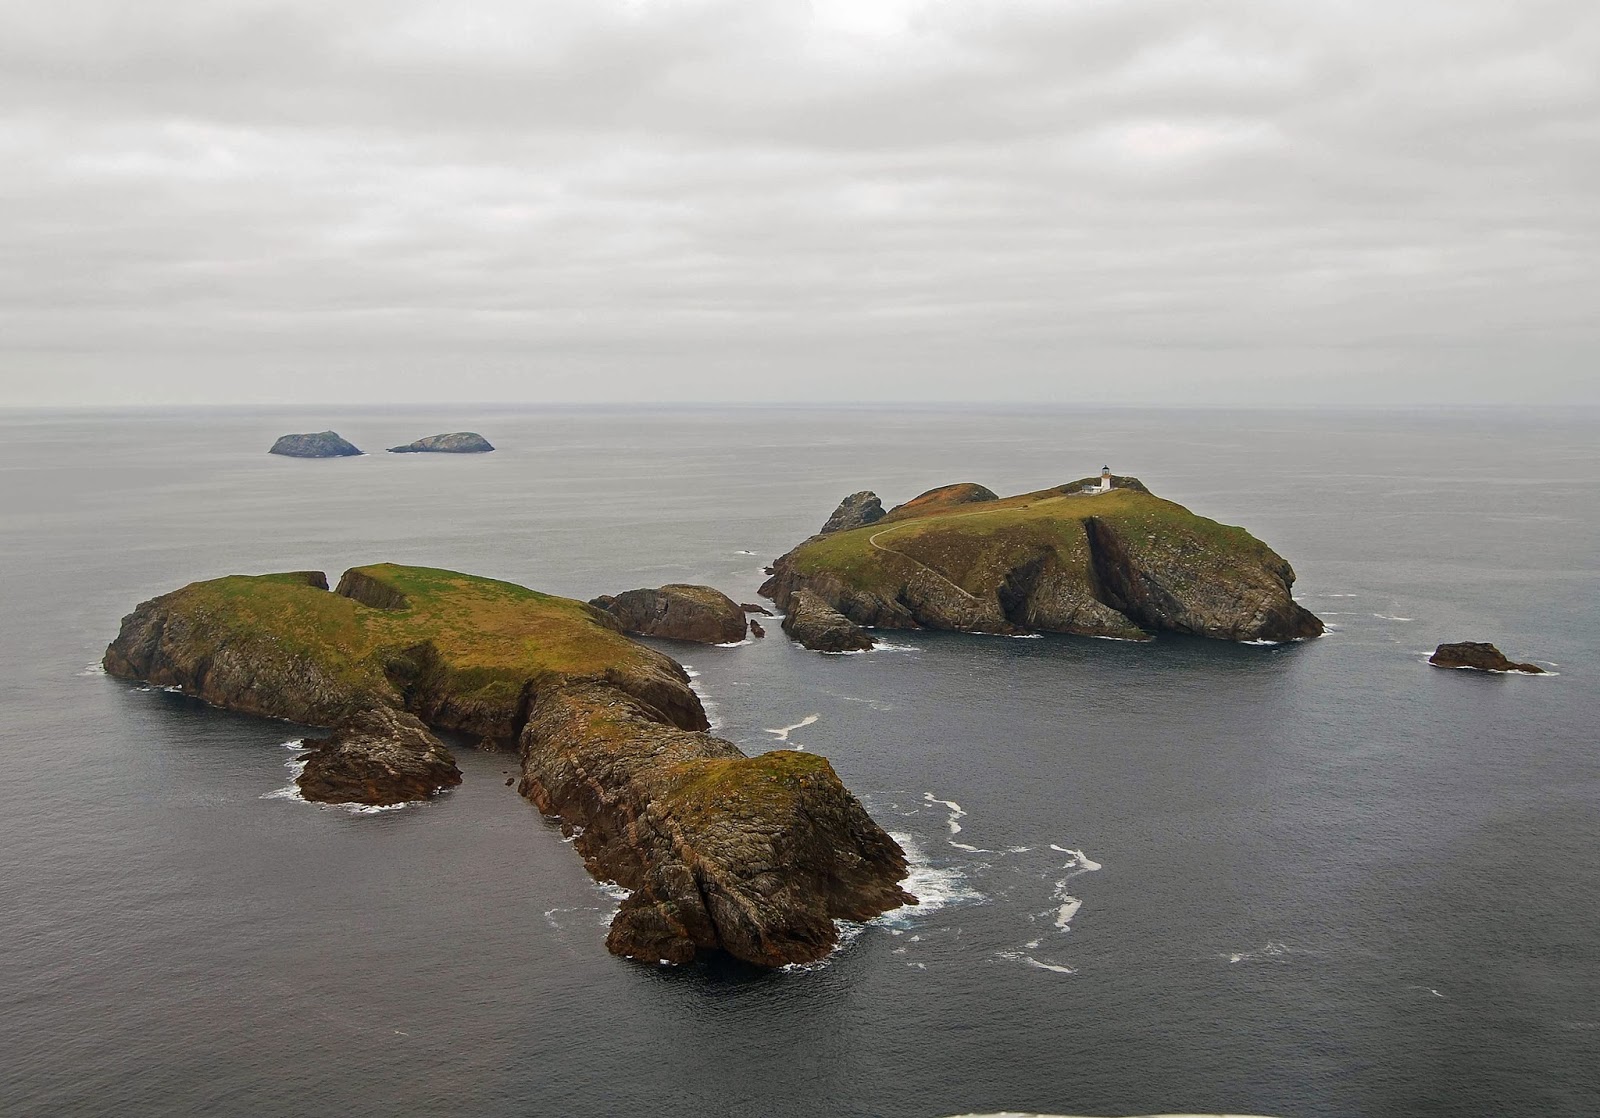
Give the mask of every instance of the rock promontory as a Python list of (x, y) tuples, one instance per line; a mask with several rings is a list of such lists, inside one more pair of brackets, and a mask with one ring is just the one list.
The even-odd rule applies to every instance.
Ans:
[(1545, 669), (1533, 663), (1511, 661), (1493, 643), (1479, 642), (1441, 643), (1429, 659), (1429, 663), (1439, 667), (1471, 669), (1488, 672), (1538, 674), (1545, 674)]
[(724, 594), (708, 586), (685, 584), (668, 584), (660, 587), (631, 590), (615, 596), (605, 595), (591, 600), (590, 604), (613, 617), (623, 631), (632, 634), (709, 644), (727, 644), (742, 641), (746, 634), (746, 620), (744, 610)]
[(270, 449), (268, 453), (284, 456), (303, 458), (328, 458), (363, 455), (362, 451), (332, 430), (314, 433), (287, 434), (278, 438)]
[(388, 448), (389, 453), (487, 453), (496, 448), (477, 432), (455, 432), (428, 436), (405, 445)]
[(996, 633), (1053, 632), (1142, 640), (1164, 631), (1237, 641), (1285, 641), (1319, 636), (1324, 624), (1292, 599), (1293, 571), (1289, 563), (1243, 529), (1220, 524), (1151, 494), (1137, 478), (1115, 477), (1106, 492), (1094, 477), (1004, 499), (976, 483), (942, 486), (897, 506), (876, 523), (810, 538), (777, 560), (760, 592), (788, 612), (804, 590), (857, 626), (898, 629), (923, 628)]
[(789, 595), (786, 615), (782, 622), (782, 629), (798, 642), (812, 650), (833, 653), (864, 651), (875, 646), (874, 638), (831, 606), (822, 598), (809, 590), (801, 589)]
[(228, 709), (336, 728), (329, 738), (314, 742), (299, 784), (307, 799), (383, 804), (422, 797), (459, 781), (459, 771), (434, 732), (459, 732), (521, 753), (520, 791), (570, 829), (592, 873), (632, 890), (606, 941), (614, 953), (677, 962), (720, 951), (763, 967), (817, 960), (837, 943), (835, 920), (863, 920), (905, 903), (906, 858), (819, 756), (781, 752), (748, 757), (730, 743), (708, 735), (706, 714), (681, 664), (622, 635), (614, 619), (590, 605), (508, 583), (439, 569), (379, 564), (348, 570), (333, 593), (321, 571), (230, 577), (195, 583), (143, 603), (126, 617), (103, 662), (108, 674), (168, 686)]
[(845, 497), (820, 530), (820, 534), (828, 534), (860, 527), (877, 522), (886, 515), (878, 495), (870, 491), (864, 490)]

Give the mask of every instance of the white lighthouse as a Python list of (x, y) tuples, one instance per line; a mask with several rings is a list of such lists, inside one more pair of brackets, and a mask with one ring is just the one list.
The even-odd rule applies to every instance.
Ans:
[(1103, 493), (1111, 490), (1112, 486), (1112, 476), (1108, 465), (1103, 467), (1100, 479), (1099, 492)]

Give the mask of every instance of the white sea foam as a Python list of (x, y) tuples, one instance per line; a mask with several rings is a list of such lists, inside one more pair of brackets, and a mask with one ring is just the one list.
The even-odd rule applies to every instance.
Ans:
[(1253, 950), (1227, 953), (1223, 956), (1231, 963), (1249, 962), (1266, 959), (1277, 959), (1295, 953), (1294, 949), (1280, 942), (1269, 940), (1263, 947)]
[(1073, 856), (1062, 868), (1082, 872), (1094, 872), (1103, 868), (1103, 864), (1090, 858), (1080, 849), (1067, 848), (1051, 842), (1050, 849)]
[(920, 652), (922, 649), (918, 646), (891, 643), (886, 641), (879, 641), (874, 647), (873, 651), (902, 652)]
[(1083, 904), (1080, 899), (1069, 894), (1061, 894), (1063, 904), (1059, 906), (1054, 923), (1057, 928), (1063, 932), (1070, 931), (1070, 923)]
[(777, 729), (768, 728), (763, 731), (775, 735), (776, 741), (787, 742), (792, 731), (814, 724), (819, 720), (820, 715), (816, 713), (806, 715), (800, 722)]
[(714, 647), (725, 648), (735, 648), (753, 644), (756, 638), (748, 637), (738, 641), (719, 643)]
[(737, 550), (733, 554), (745, 556), (750, 556), (756, 554), (755, 552), (748, 550)]
[(906, 852), (910, 872), (902, 887), (920, 900), (918, 905), (899, 908), (876, 918), (872, 923), (893, 927), (906, 927), (914, 920), (945, 908), (960, 904), (983, 902), (987, 898), (968, 884), (960, 868), (953, 866), (934, 866), (914, 839), (907, 833), (889, 832)]
[(1283, 642), (1263, 638), (1249, 641), (1239, 642), (1246, 645), (1263, 646), (1274, 646)]
[(103, 665), (99, 662), (95, 662), (85, 666), (85, 668), (76, 674), (81, 677), (103, 676), (107, 674)]
[(1377, 613), (1371, 615), (1378, 619), (1397, 622), (1410, 622), (1415, 621), (1415, 618)]
[(936, 798), (932, 792), (924, 792), (923, 797), (925, 801), (944, 805), (949, 811), (947, 822), (949, 830), (952, 835), (960, 833), (962, 828), (958, 820), (968, 815), (957, 802)]
[(1012, 639), (1025, 640), (1044, 639), (1041, 633), (1019, 633), (1017, 634), (1005, 634)]
[(1041, 960), (1017, 950), (1003, 950), (995, 953), (995, 957), (1002, 960), (1021, 963), (1027, 966), (1056, 973), (1071, 975), (1076, 973), (1075, 969), (1062, 964)]

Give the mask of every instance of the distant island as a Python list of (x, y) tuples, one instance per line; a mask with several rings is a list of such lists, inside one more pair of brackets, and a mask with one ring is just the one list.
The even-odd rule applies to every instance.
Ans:
[(438, 569), (381, 564), (348, 569), (332, 593), (321, 571), (227, 577), (193, 584), (143, 603), (124, 620), (102, 661), (109, 675), (171, 687), (222, 708), (334, 728), (330, 737), (314, 741), (298, 785), (304, 797), (334, 802), (395, 803), (419, 798), (461, 782), (453, 757), (432, 731), (454, 731), (521, 754), (519, 792), (562, 823), (593, 876), (632, 889), (612, 923), (606, 946), (619, 955), (678, 964), (717, 951), (759, 966), (817, 961), (835, 947), (838, 920), (863, 921), (917, 899), (899, 888), (908, 871), (905, 853), (871, 818), (821, 755), (785, 750), (750, 756), (710, 733), (704, 710), (679, 663), (622, 635), (617, 619), (592, 606), (509, 583)]
[(760, 592), (789, 614), (784, 627), (800, 642), (825, 651), (848, 651), (872, 644), (860, 627), (898, 629), (922, 628), (1008, 634), (1044, 631), (1145, 641), (1161, 631), (1235, 641), (1290, 641), (1322, 635), (1323, 622), (1292, 599), (1293, 569), (1287, 561), (1243, 529), (1217, 523), (1152, 494), (1137, 478), (1112, 475), (1107, 468), (1102, 475), (1004, 499), (974, 482), (938, 487), (886, 512), (870, 490), (848, 496), (818, 533), (775, 561)]
[(455, 432), (428, 436), (405, 445), (388, 448), (390, 453), (487, 453), (496, 449), (483, 436), (475, 432)]
[(332, 430), (315, 433), (287, 434), (278, 438), (269, 450), (270, 454), (302, 458), (322, 458), (359, 456), (365, 453)]

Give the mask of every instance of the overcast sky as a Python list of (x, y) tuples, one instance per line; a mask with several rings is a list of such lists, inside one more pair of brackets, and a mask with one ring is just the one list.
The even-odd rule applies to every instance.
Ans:
[(0, 404), (484, 400), (960, 400), (1230, 403), (1600, 402), (1600, 11), (1594, 0), (451, 0), (0, 0)]

